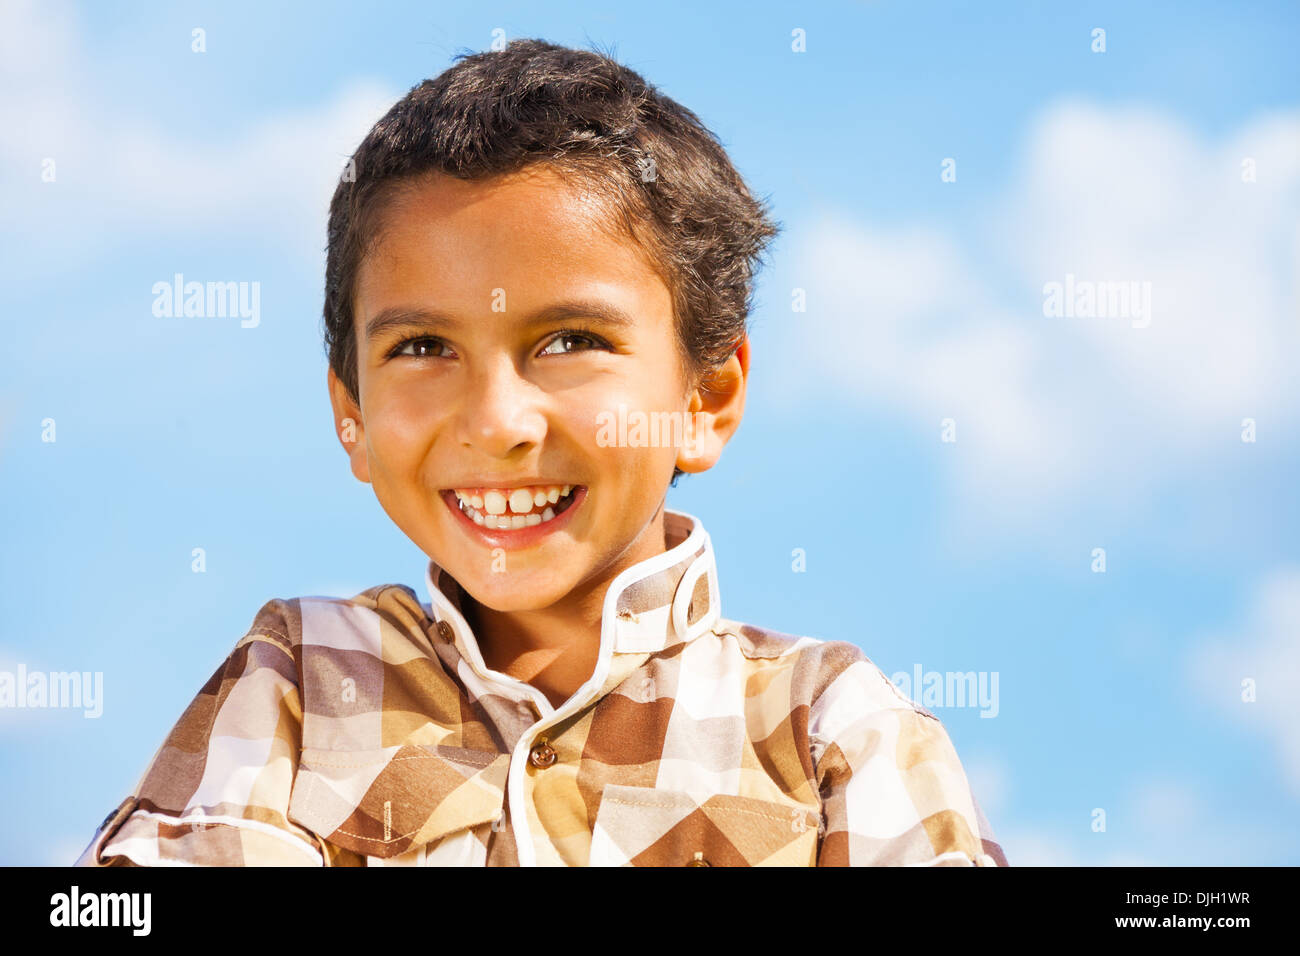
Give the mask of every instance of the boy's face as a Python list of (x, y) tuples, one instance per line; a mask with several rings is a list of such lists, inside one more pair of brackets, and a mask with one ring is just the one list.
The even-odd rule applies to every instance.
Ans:
[[(678, 352), (670, 292), (631, 240), (616, 240), (596, 225), (600, 209), (548, 169), (538, 168), (489, 183), (471, 183), (444, 176), (423, 176), (390, 200), (379, 226), (379, 239), (360, 266), (354, 302), (359, 408), (330, 371), (336, 427), (358, 479), (369, 482), (391, 520), (481, 603), (499, 611), (542, 609), (606, 583), (622, 569), (664, 550), (661, 505), (675, 465), (694, 473), (711, 468), (740, 421), (748, 361), (748, 341), (702, 389), (690, 388)], [(552, 519), (518, 529), (481, 526), (459, 509), (454, 491), (548, 486), (576, 486), (570, 505)], [(635, 416), (668, 412), (696, 426), (690, 441), (673, 447), (670, 432), (654, 444), (635, 441)], [(591, 303), (565, 315), (543, 315), (563, 303)], [(625, 326), (600, 315), (600, 310), (623, 313)], [(629, 426), (619, 442), (619, 405)], [(355, 442), (345, 425), (355, 422)], [(576, 326), (582, 334), (558, 334)]]

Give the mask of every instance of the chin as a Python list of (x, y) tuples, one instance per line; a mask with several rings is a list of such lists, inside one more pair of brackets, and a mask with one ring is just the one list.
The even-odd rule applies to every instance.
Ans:
[(490, 610), (501, 613), (510, 613), (540, 610), (553, 606), (571, 590), (566, 582), (555, 581), (530, 583), (525, 579), (537, 576), (532, 574), (513, 574), (509, 571), (507, 562), (507, 570), (496, 573), (489, 571), (481, 574), (477, 573), (468, 579), (452, 575), (474, 602)]

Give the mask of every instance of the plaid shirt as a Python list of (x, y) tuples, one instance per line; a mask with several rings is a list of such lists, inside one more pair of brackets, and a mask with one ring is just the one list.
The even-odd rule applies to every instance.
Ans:
[(665, 510), (666, 551), (621, 572), (605, 595), (598, 662), (590, 679), (559, 708), (529, 684), (489, 669), (461, 611), (463, 594), (457, 582), (431, 561), (426, 579), (431, 605), (402, 584), (374, 587), (350, 599), (311, 597), (270, 601), (171, 730), (135, 789), (105, 820), (76, 865), (1008, 865), (939, 720), (903, 695), (854, 644), (784, 634), (721, 618), (716, 566), (709, 535), (692, 515)]

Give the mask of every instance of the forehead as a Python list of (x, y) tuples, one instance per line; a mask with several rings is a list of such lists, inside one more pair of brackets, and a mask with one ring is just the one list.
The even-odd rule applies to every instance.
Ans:
[(370, 243), (357, 275), (357, 318), (391, 304), (390, 299), (438, 297), (448, 309), (460, 306), (481, 310), (498, 288), (509, 296), (532, 301), (594, 285), (619, 286), (632, 295), (668, 295), (666, 286), (641, 245), (616, 226), (621, 218), (606, 197), (543, 166), (487, 181), (466, 181), (439, 174), (428, 174), (397, 184), (377, 210)]

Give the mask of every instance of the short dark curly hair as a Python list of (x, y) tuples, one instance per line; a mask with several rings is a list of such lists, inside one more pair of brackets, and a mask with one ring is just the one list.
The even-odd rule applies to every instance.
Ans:
[[(331, 367), (355, 402), (359, 400), (353, 304), (358, 268), (373, 243), (384, 203), (420, 174), (440, 173), (471, 181), (487, 180), (541, 164), (606, 199), (623, 232), (638, 242), (671, 291), (679, 352), (692, 387), (734, 353), (744, 337), (751, 306), (753, 276), (766, 247), (782, 228), (769, 217), (767, 204), (753, 197), (716, 136), (690, 111), (602, 52), (568, 48), (537, 39), (516, 39), (498, 51), (458, 54), (454, 66), (414, 87), (376, 123), (348, 161), (330, 203), (324, 305), (324, 339)], [(672, 483), (684, 472), (675, 468)]]

